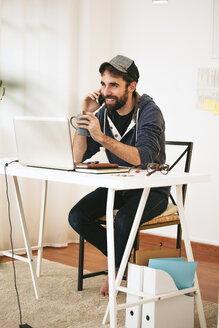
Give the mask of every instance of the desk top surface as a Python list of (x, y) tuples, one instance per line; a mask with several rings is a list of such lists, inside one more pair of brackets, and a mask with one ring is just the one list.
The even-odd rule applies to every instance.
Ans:
[[(94, 187), (104, 187), (117, 190), (134, 189), (138, 189), (148, 187), (157, 187), (179, 185), (192, 183), (207, 182), (209, 181), (209, 176), (205, 174), (181, 173), (172, 171), (165, 175), (158, 172), (155, 173), (150, 176), (146, 176), (146, 172), (143, 170), (139, 173), (132, 172), (129, 174), (120, 173), (110, 174), (99, 174), (85, 173), (41, 168), (27, 167), (16, 162), (9, 165), (6, 170), (8, 176), (15, 176), (19, 177), (51, 181), (74, 184), (91, 186)], [(0, 158), (0, 174), (4, 174), (4, 164), (14, 160), (7, 158)]]

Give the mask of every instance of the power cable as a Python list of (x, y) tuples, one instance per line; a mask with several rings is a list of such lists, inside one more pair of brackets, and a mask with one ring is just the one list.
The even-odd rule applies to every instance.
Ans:
[(13, 230), (12, 228), (11, 215), (10, 206), (9, 191), (7, 175), (7, 167), (11, 164), (15, 162), (18, 162), (18, 160), (14, 160), (8, 163), (5, 163), (4, 167), (4, 171), (6, 188), (6, 195), (8, 207), (8, 217), (10, 229), (10, 240), (12, 256), (12, 262), (14, 278), (14, 285), (16, 293), (18, 305), (19, 313), (19, 317), (20, 321), (19, 328), (33, 328), (27, 324), (23, 324), (22, 321), (22, 314), (20, 302), (20, 299), (17, 286), (16, 277), (16, 272), (14, 258), (14, 251), (12, 234)]

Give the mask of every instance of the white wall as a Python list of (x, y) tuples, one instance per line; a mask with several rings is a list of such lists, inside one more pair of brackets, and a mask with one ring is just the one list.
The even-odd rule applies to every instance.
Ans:
[[(8, 85), (7, 95), (0, 105), (0, 156), (7, 156), (15, 154), (15, 146), (12, 125), (12, 117), (17, 114), (62, 115), (70, 115), (80, 110), (80, 103), (85, 94), (99, 87), (99, 75), (98, 70), (100, 63), (117, 54), (124, 54), (134, 59), (139, 68), (141, 76), (138, 87), (140, 93), (147, 93), (152, 96), (163, 112), (166, 122), (166, 139), (194, 141), (194, 148), (192, 162), (192, 171), (210, 173), (211, 183), (189, 186), (187, 196), (188, 219), (191, 240), (219, 245), (218, 230), (218, 194), (219, 172), (218, 168), (219, 160), (217, 140), (219, 141), (218, 116), (214, 116), (209, 112), (203, 111), (196, 106), (196, 90), (197, 72), (199, 67), (219, 67), (219, 59), (211, 59), (212, 19), (212, 0), (169, 0), (168, 4), (153, 4), (151, 0), (39, 0), (1, 0), (0, 72), (3, 79), (19, 83), (17, 88)], [(175, 229), (166, 228), (157, 232), (175, 237)], [(62, 213), (61, 205), (58, 214), (57, 221)], [(63, 188), (63, 193), (69, 194), (70, 191)], [(52, 200), (59, 196), (54, 192)], [(70, 201), (65, 206), (70, 206)]]
[[(219, 67), (219, 59), (211, 59), (212, 21), (212, 0), (206, 0), (183, 0), (169, 0), (169, 4), (154, 4), (150, 1), (136, 1), (127, 0), (118, 2), (118, 7), (114, 19), (114, 30), (116, 41), (114, 53), (124, 53), (134, 58), (140, 69), (141, 77), (139, 84), (139, 90), (152, 96), (163, 112), (166, 122), (166, 138), (170, 140), (186, 140), (194, 142), (194, 147), (191, 170), (195, 172), (204, 172), (211, 175), (211, 183), (189, 186), (187, 197), (188, 219), (191, 240), (219, 245), (219, 208), (218, 195), (219, 173), (218, 169), (219, 161), (218, 143), (219, 137), (219, 116), (214, 116), (209, 112), (200, 110), (196, 105), (196, 92), (197, 72), (199, 67)], [(175, 235), (175, 229), (166, 228), (159, 231), (163, 234)]]

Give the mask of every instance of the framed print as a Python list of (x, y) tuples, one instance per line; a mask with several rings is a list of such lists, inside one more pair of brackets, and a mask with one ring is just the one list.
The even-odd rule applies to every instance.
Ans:
[(212, 54), (213, 58), (219, 58), (219, 0), (213, 0), (213, 19), (212, 36)]

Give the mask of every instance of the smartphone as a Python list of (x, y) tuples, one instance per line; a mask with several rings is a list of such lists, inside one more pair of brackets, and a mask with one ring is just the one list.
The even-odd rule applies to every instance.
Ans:
[(105, 100), (103, 96), (102, 95), (101, 93), (100, 96), (98, 98), (98, 102), (101, 106), (105, 101)]

